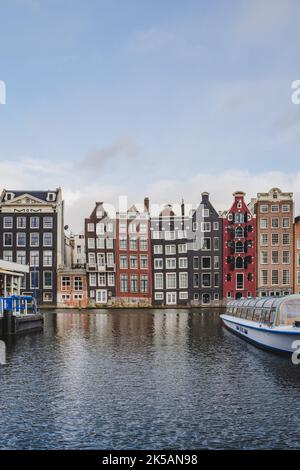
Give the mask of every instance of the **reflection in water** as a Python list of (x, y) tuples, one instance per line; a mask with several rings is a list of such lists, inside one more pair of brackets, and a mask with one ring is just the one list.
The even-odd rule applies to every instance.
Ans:
[(56, 448), (174, 449), (211, 448), (298, 448), (299, 412), (300, 370), (288, 360), (257, 349), (236, 337), (222, 327), (218, 312), (195, 310), (150, 310), (47, 313), (45, 320), (45, 330), (12, 339), (7, 346), (7, 365), (0, 368), (1, 448), (21, 449)]

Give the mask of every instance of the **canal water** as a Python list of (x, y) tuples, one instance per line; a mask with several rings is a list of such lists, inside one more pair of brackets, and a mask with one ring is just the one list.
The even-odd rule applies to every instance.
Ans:
[(12, 339), (7, 345), (7, 365), (0, 367), (0, 449), (221, 449), (300, 448), (300, 366), (293, 366), (290, 360), (259, 350), (233, 335), (222, 327), (218, 311), (135, 310), (129, 311), (46, 313), (44, 332), (36, 332)]

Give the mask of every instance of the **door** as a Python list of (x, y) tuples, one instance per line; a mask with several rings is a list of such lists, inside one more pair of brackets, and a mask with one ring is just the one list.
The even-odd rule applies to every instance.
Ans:
[(176, 305), (177, 301), (177, 293), (175, 292), (167, 292), (166, 300), (166, 304), (169, 305)]
[(96, 293), (96, 303), (107, 303), (107, 291), (105, 290), (97, 290)]

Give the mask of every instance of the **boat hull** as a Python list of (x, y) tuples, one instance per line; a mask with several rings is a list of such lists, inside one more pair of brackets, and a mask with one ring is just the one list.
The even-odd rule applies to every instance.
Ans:
[(253, 324), (253, 325), (248, 324), (251, 322), (244, 322), (239, 318), (232, 317), (225, 314), (220, 316), (224, 324), (228, 329), (240, 337), (253, 344), (261, 348), (274, 352), (287, 355), (291, 355), (296, 349), (293, 345), (294, 341), (300, 340), (300, 331), (284, 331), (277, 329)]

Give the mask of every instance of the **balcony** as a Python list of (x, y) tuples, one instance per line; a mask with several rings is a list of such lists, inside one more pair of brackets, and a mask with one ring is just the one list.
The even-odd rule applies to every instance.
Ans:
[(97, 264), (95, 263), (88, 263), (87, 266), (87, 271), (96, 271), (97, 269)]

